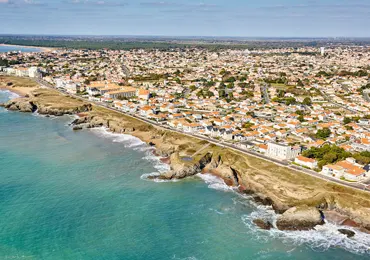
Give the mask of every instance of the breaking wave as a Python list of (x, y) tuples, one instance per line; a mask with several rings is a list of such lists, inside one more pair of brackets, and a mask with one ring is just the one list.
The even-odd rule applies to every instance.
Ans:
[(235, 188), (229, 186), (225, 183), (223, 179), (220, 178), (210, 174), (197, 174), (196, 176), (200, 178), (207, 184), (209, 188), (224, 191), (235, 191)]
[(21, 96), (19, 95), (18, 94), (13, 92), (9, 90), (0, 90), (0, 92), (5, 93), (5, 94), (9, 100), (13, 99), (18, 98)]
[[(255, 226), (252, 221), (257, 218), (268, 220), (275, 226), (276, 222), (277, 214), (275, 214), (273, 210), (267, 209), (263, 209), (263, 206), (248, 215), (243, 215), (242, 220), (249, 232), (253, 233), (254, 237), (260, 241), (263, 241), (267, 243), (273, 239), (278, 239), (289, 245), (297, 246), (306, 245), (315, 251), (326, 251), (330, 249), (339, 247), (356, 254), (370, 254), (370, 235), (357, 231), (350, 227), (339, 226), (335, 224), (327, 222), (321, 226), (316, 226), (315, 230), (303, 231), (281, 231), (275, 228), (270, 230), (262, 230)], [(353, 237), (349, 238), (338, 231), (341, 227), (353, 231), (357, 234)]]
[[(316, 226), (315, 230), (303, 231), (281, 231), (276, 228), (269, 230), (263, 230), (256, 226), (253, 222), (254, 219), (262, 219), (266, 221), (270, 221), (275, 228), (278, 216), (271, 206), (262, 205), (254, 201), (252, 195), (248, 195), (237, 192), (237, 189), (227, 186), (222, 179), (209, 174), (197, 174), (196, 176), (202, 179), (207, 184), (209, 188), (229, 192), (234, 192), (236, 196), (233, 199), (234, 205), (239, 204), (245, 205), (253, 210), (250, 214), (241, 215), (241, 220), (250, 233), (252, 233), (254, 238), (263, 243), (271, 243), (271, 240), (277, 239), (288, 245), (296, 247), (304, 245), (309, 246), (312, 250), (321, 252), (329, 250), (331, 248), (341, 248), (352, 253), (363, 255), (370, 254), (370, 235), (359, 231), (350, 227), (337, 225), (333, 223), (327, 222), (321, 226)], [(353, 237), (349, 238), (338, 231), (341, 227), (353, 231), (357, 234)], [(221, 214), (223, 212), (216, 212), (217, 214)]]
[[(158, 171), (151, 173), (141, 175), (141, 179), (149, 180), (148, 179), (149, 176), (157, 176), (162, 173), (166, 172), (170, 170), (170, 166), (162, 162), (160, 157), (153, 155), (154, 148), (149, 146), (144, 142), (140, 140), (140, 139), (130, 135), (124, 134), (111, 133), (107, 128), (102, 127), (100, 128), (94, 128), (90, 130), (102, 137), (110, 139), (113, 142), (121, 143), (127, 148), (128, 148), (146, 153), (143, 159), (152, 162), (154, 167)], [(150, 181), (161, 182), (169, 182), (165, 180), (160, 180), (154, 179)], [(175, 181), (174, 179), (170, 181)]]
[(134, 148), (139, 147), (146, 146), (145, 142), (141, 141), (140, 139), (130, 135), (110, 132), (107, 128), (103, 127), (98, 127), (100, 128), (92, 128), (91, 130), (99, 136), (112, 140), (112, 142), (122, 143), (125, 147), (130, 148)]

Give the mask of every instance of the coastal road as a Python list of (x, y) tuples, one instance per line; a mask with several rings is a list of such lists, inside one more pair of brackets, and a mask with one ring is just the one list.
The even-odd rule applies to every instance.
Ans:
[(366, 184), (358, 183), (350, 183), (321, 174), (314, 171), (291, 164), (287, 161), (282, 161), (277, 159), (271, 158), (256, 152), (249, 150), (244, 149), (233, 144), (226, 143), (215, 139), (191, 133), (187, 133), (161, 124), (143, 117), (136, 115), (126, 113), (120, 110), (114, 108), (104, 103), (93, 101), (88, 100), (80, 96), (69, 93), (67, 93), (56, 88), (47, 82), (40, 79), (35, 80), (41, 85), (47, 87), (55, 89), (64, 95), (72, 97), (83, 101), (92, 103), (97, 106), (116, 112), (151, 125), (170, 131), (209, 142), (218, 146), (222, 147), (226, 147), (235, 151), (260, 159), (270, 162), (282, 167), (288, 168), (292, 170), (300, 172), (325, 181), (335, 183), (339, 185), (359, 190), (370, 192), (370, 188)]

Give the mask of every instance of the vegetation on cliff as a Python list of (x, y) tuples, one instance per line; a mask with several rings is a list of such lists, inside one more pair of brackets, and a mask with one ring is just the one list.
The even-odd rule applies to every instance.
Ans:
[[(277, 212), (282, 213), (293, 207), (300, 206), (319, 207), (324, 210), (336, 210), (348, 216), (364, 226), (370, 227), (370, 194), (321, 180), (299, 172), (279, 166), (273, 163), (229, 149), (220, 147), (212, 144), (207, 146), (207, 142), (199, 139), (148, 124), (132, 117), (65, 96), (54, 90), (40, 88), (36, 90), (27, 98), (19, 99), (23, 102), (32, 102), (38, 109), (42, 108), (45, 113), (60, 115), (64, 113), (77, 113), (80, 117), (74, 124), (88, 127), (106, 126), (111, 132), (130, 134), (156, 147), (158, 154), (165, 156), (170, 156), (172, 172), (162, 175), (166, 178), (181, 178), (199, 173), (201, 171), (216, 175), (224, 179), (227, 184), (234, 186), (238, 186), (240, 191), (252, 194), (259, 202), (272, 205)], [(191, 158), (191, 160), (183, 160), (184, 157)]]

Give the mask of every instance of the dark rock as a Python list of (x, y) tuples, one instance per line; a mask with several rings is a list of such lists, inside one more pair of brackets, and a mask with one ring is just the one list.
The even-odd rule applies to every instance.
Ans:
[(356, 233), (353, 231), (346, 229), (338, 229), (338, 230), (340, 233), (345, 235), (349, 238), (353, 237)]
[(272, 202), (271, 198), (265, 196), (261, 194), (255, 194), (254, 193), (253, 198), (257, 203), (261, 203), (261, 204), (269, 206), (273, 204), (273, 200)]
[(82, 126), (78, 125), (79, 126), (74, 126), (73, 129), (75, 131), (81, 130), (84, 128)]
[(268, 230), (269, 230), (274, 227), (273, 226), (271, 223), (272, 222), (261, 220), (263, 219), (255, 219), (254, 218), (253, 223), (261, 229)]

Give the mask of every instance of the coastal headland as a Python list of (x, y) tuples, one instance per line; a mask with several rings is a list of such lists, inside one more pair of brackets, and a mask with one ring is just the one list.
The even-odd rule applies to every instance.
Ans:
[[(323, 223), (323, 217), (338, 224), (348, 225), (364, 232), (370, 232), (370, 194), (362, 191), (349, 188), (309, 176), (258, 158), (254, 157), (195, 138), (145, 123), (122, 113), (113, 111), (63, 94), (53, 89), (38, 87), (30, 83), (28, 79), (16, 86), (12, 84), (19, 78), (9, 77), (1, 77), (0, 83), (2, 87), (18, 93), (22, 90), (23, 97), (12, 100), (3, 105), (6, 109), (24, 112), (32, 112), (36, 111), (40, 114), (60, 116), (66, 114), (74, 114), (80, 116), (72, 123), (74, 130), (98, 127), (104, 127), (115, 133), (122, 133), (134, 136), (155, 147), (157, 155), (167, 159), (171, 167), (171, 171), (156, 177), (162, 179), (180, 179), (197, 174), (200, 172), (212, 174), (223, 179), (227, 185), (237, 187), (241, 193), (249, 194), (257, 201), (266, 205), (271, 205), (277, 213), (282, 214), (277, 221), (277, 228), (285, 230), (306, 230)], [(21, 89), (29, 87), (28, 91)]]

